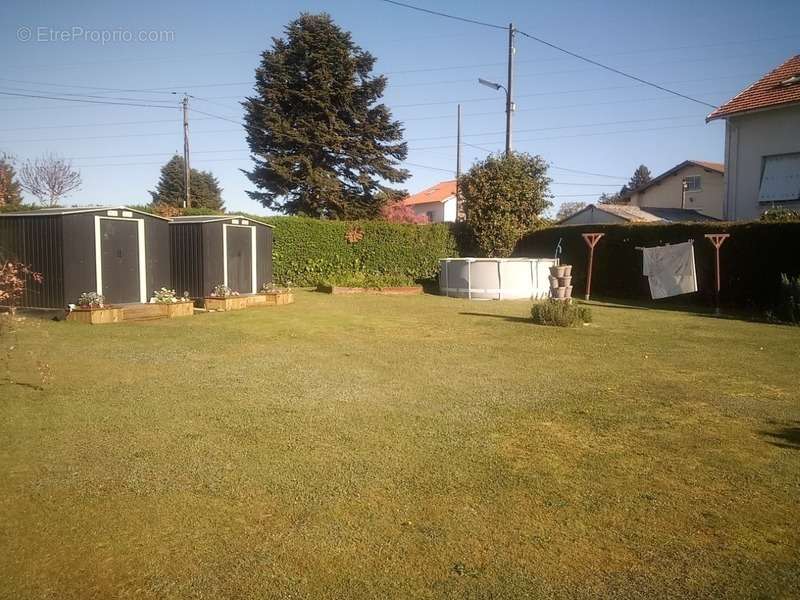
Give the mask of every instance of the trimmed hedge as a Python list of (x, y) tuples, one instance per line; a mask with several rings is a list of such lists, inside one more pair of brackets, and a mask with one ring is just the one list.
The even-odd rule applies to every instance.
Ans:
[[(398, 276), (419, 281), (436, 277), (439, 269), (439, 258), (458, 256), (455, 236), (447, 224), (395, 224), (382, 221), (337, 221), (288, 216), (265, 217), (252, 215), (252, 218), (274, 225), (273, 267), (275, 280), (282, 283), (289, 281), (298, 286), (312, 286), (341, 274), (360, 272)], [(358, 229), (364, 236), (352, 244), (346, 238), (348, 231)]]
[(537, 231), (525, 236), (517, 245), (513, 256), (552, 257), (560, 237), (563, 253), (562, 262), (573, 265), (574, 296), (584, 295), (589, 250), (580, 234), (587, 232), (605, 232), (595, 249), (592, 295), (631, 300), (650, 300), (648, 281), (642, 274), (642, 254), (636, 246), (651, 246), (694, 240), (695, 258), (699, 293), (654, 302), (681, 302), (712, 305), (714, 297), (714, 247), (703, 235), (707, 233), (730, 233), (720, 252), (721, 270), (721, 304), (731, 307), (762, 311), (775, 307), (779, 303), (781, 274), (800, 275), (800, 223), (747, 223), (638, 224), (634, 225), (589, 225), (554, 227)]

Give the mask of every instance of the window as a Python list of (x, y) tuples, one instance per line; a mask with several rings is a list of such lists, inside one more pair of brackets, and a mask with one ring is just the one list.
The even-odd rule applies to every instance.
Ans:
[(685, 188), (686, 192), (695, 192), (701, 190), (701, 176), (698, 175), (694, 176), (688, 176), (684, 178)]
[(763, 158), (762, 173), (759, 192), (759, 202), (791, 201), (800, 199), (800, 153), (767, 156)]
[(433, 211), (427, 211), (426, 214), (426, 216), (428, 220), (428, 222), (433, 222), (434, 218), (434, 214)]

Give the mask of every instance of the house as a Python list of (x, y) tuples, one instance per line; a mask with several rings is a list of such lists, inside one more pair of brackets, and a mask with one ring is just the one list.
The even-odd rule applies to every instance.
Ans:
[(665, 223), (686, 222), (717, 221), (715, 218), (701, 213), (696, 210), (664, 207), (644, 207), (613, 204), (590, 204), (574, 214), (559, 221), (557, 225), (611, 224), (636, 223)]
[(456, 180), (449, 180), (437, 184), (403, 200), (403, 204), (412, 208), (417, 215), (425, 216), (429, 222), (455, 222), (457, 214), (456, 189)]
[(623, 195), (619, 200), (629, 206), (652, 208), (669, 208), (694, 210), (704, 215), (719, 219), (724, 217), (723, 203), (724, 191), (724, 166), (720, 163), (692, 160), (686, 160), (654, 178), (646, 184)]
[(791, 58), (709, 114), (706, 120), (726, 119), (725, 154), (726, 177), (724, 203), (724, 217), (728, 220), (744, 220), (757, 219), (764, 210), (774, 207), (800, 209), (800, 54)]

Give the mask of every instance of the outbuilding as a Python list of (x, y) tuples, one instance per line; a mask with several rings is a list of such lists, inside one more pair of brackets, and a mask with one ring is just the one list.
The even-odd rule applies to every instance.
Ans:
[(152, 291), (170, 284), (169, 231), (168, 219), (126, 207), (69, 207), (0, 214), (0, 256), (30, 265), (34, 271), (42, 273), (44, 280), (41, 285), (28, 285), (20, 306), (43, 308), (62, 308), (77, 301), (81, 293), (93, 291), (103, 295), (108, 304), (147, 303)]
[(257, 220), (236, 215), (218, 216), (203, 215), (174, 217), (169, 224), (172, 267), (172, 286), (179, 295), (187, 291), (190, 297), (197, 299), (207, 296), (216, 285), (224, 285), (241, 294), (257, 293), (266, 283), (272, 282), (273, 274), (272, 251), (273, 239), (272, 226)]

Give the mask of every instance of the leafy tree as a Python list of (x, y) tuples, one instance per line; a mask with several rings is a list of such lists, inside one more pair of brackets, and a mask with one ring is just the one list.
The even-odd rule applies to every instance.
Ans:
[(82, 182), (80, 173), (72, 167), (70, 162), (51, 154), (47, 154), (37, 159), (25, 161), (20, 172), (20, 179), (22, 188), (37, 198), (41, 205), (51, 207), (59, 206), (59, 201), (80, 188)]
[(547, 163), (539, 156), (534, 156), (524, 153), (512, 153), (508, 155), (492, 155), (472, 167), (461, 179), (460, 186), (466, 220), (482, 253), (491, 257), (505, 257), (510, 256), (518, 240), (526, 233), (541, 223), (541, 213), (551, 206), (549, 185), (551, 180), (547, 175)]
[(328, 14), (303, 14), (285, 27), (285, 38), (273, 38), (272, 48), (262, 53), (262, 61), (256, 70), (254, 95), (244, 101), (247, 138), (255, 163), (253, 170), (245, 173), (258, 190), (247, 194), (267, 207), (291, 214), (342, 219), (369, 218), (378, 216), (384, 197), (378, 193), (389, 189), (380, 182), (399, 183), (408, 178), (408, 173), (397, 165), (407, 156), (407, 146), (402, 140), (403, 129), (384, 104), (378, 104), (387, 83), (386, 77), (371, 75), (376, 59), (354, 43), (350, 34), (336, 25)]
[(587, 206), (587, 202), (563, 202), (560, 206), (557, 212), (555, 220), (558, 221), (565, 219), (570, 216), (578, 212)]
[[(176, 154), (162, 167), (159, 182), (155, 191), (150, 191), (153, 204), (177, 207), (183, 207), (185, 196), (185, 163), (183, 157)], [(220, 211), (224, 210), (224, 202), (221, 195), (222, 191), (216, 178), (211, 172), (197, 170), (192, 168), (190, 172), (190, 201), (191, 207), (200, 207)]]
[(13, 158), (5, 154), (0, 154), (0, 210), (12, 210), (20, 206), (22, 202), (21, 185), (17, 178), (13, 163)]

